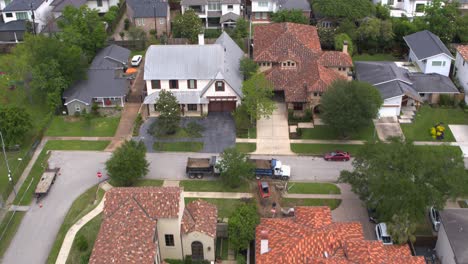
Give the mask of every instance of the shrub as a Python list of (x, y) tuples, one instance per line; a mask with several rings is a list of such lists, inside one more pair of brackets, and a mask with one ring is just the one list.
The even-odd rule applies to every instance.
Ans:
[(124, 21), (124, 30), (127, 31), (129, 30), (130, 26), (130, 21), (127, 17)]
[(81, 256), (80, 261), (81, 264), (87, 264), (89, 263), (90, 255), (91, 257), (91, 252), (87, 252), (87, 253)]
[(139, 130), (143, 122), (143, 120), (141, 114), (139, 113), (136, 118), (135, 121), (134, 127), (133, 130), (133, 136), (138, 136), (139, 132)]
[(205, 29), (204, 33), (205, 37), (205, 38), (209, 39), (214, 38), (218, 38), (221, 34), (221, 30), (217, 29)]
[(157, 34), (155, 33), (157, 33), (155, 29), (152, 29), (149, 31), (150, 35), (154, 35), (153, 36)]
[(188, 123), (185, 128), (184, 128), (187, 133), (191, 137), (199, 137), (203, 136), (201, 134), (205, 129), (203, 126), (198, 123), (194, 121), (192, 121)]
[(244, 132), (248, 131), (248, 130), (252, 125), (250, 119), (250, 118), (244, 105), (241, 104), (233, 113), (234, 120), (236, 125), (236, 131), (238, 135)]
[(84, 251), (88, 250), (89, 246), (87, 239), (83, 235), (79, 235), (76, 239), (76, 243), (77, 247), (78, 248), (80, 252), (84, 252)]
[(441, 94), (439, 100), (439, 105), (442, 106), (449, 106), (453, 107), (455, 104), (454, 98), (452, 96), (445, 94)]
[(97, 103), (93, 103), (91, 109), (91, 114), (94, 116), (99, 116), (99, 107)]

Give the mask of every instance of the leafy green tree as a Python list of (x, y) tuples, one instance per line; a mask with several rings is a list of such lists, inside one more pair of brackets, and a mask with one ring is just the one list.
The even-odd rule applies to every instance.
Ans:
[(343, 33), (347, 35), (355, 42), (358, 38), (357, 30), (357, 26), (355, 22), (351, 20), (347, 19), (341, 21), (336, 31), (336, 35), (337, 34)]
[(257, 63), (256, 63), (251, 59), (247, 57), (243, 57), (240, 61), (240, 65), (239, 68), (242, 73), (244, 77), (244, 80), (246, 80), (252, 77), (252, 75), (256, 74), (258, 70), (259, 67)]
[(392, 21), (394, 37), (394, 40), (396, 44), (400, 44), (397, 46), (405, 46), (404, 42), (403, 37), (414, 33), (418, 31), (417, 25), (408, 20), (409, 19), (404, 17), (402, 18), (393, 18)]
[(457, 19), (457, 35), (459, 39), (462, 43), (467, 43), (468, 41), (468, 15), (462, 15), (464, 16), (459, 16)]
[(377, 50), (382, 49), (382, 51), (387, 47), (389, 47), (394, 36), (391, 21), (389, 20), (381, 20), (377, 18), (365, 18), (358, 29), (359, 39), (361, 44), (365, 47), (369, 49), (377, 51)]
[(242, 103), (246, 108), (246, 110), (252, 119), (257, 120), (263, 117), (268, 117), (272, 114), (276, 107), (274, 102), (272, 99), (274, 94), (273, 91), (273, 84), (268, 80), (267, 80), (263, 74), (259, 73), (251, 76), (248, 80), (244, 81), (242, 89), (244, 97), (243, 98)]
[(344, 40), (345, 41), (347, 41), (348, 45), (348, 52), (351, 56), (353, 53), (354, 49), (352, 40), (347, 34), (343, 33), (336, 35), (335, 38), (334, 42), (335, 50), (342, 51), (343, 49)]
[(374, 12), (374, 6), (371, 1), (365, 0), (314, 0), (312, 3), (313, 10), (323, 16), (331, 18), (356, 20), (371, 16)]
[(160, 90), (159, 97), (155, 104), (155, 110), (159, 112), (159, 116), (157, 120), (158, 132), (160, 134), (174, 134), (177, 130), (179, 126), (180, 120), (180, 109), (179, 104), (175, 96), (170, 91)]
[(142, 29), (141, 28), (132, 26), (133, 27), (130, 27), (128, 31), (128, 35), (129, 39), (134, 40), (141, 40), (145, 41), (147, 38), (147, 33)]
[(119, 10), (118, 6), (111, 6), (108, 11), (103, 17), (102, 17), (105, 22), (109, 25), (111, 25), (117, 18), (119, 11)]
[(260, 223), (260, 220), (255, 203), (246, 203), (248, 204), (243, 204), (236, 208), (229, 219), (228, 227), (229, 243), (230, 247), (237, 251), (245, 250), (249, 247), (250, 241), (255, 240), (255, 230), (256, 226)]
[(335, 33), (336, 29), (332, 28), (327, 28), (319, 26), (318, 25), (317, 30), (319, 36), (319, 40), (322, 48), (325, 49), (333, 49), (334, 45), (334, 41)]
[(416, 238), (414, 234), (416, 230), (416, 223), (410, 220), (407, 215), (398, 215), (396, 214), (392, 216), (392, 220), (388, 224), (389, 233), (392, 234), (392, 239), (395, 243), (400, 244), (404, 244), (408, 242), (408, 241), (415, 242)]
[(61, 30), (60, 39), (65, 43), (69, 45), (74, 45), (81, 48), (90, 61), (94, 57), (95, 53), (104, 46), (106, 38), (107, 37), (104, 24), (99, 15), (97, 10), (91, 9), (85, 5), (78, 8), (71, 6), (66, 6), (62, 13), (61, 19), (57, 21), (58, 26)]
[(285, 9), (271, 14), (271, 19), (272, 21), (277, 23), (286, 22), (290, 22), (300, 24), (310, 24), (310, 23), (309, 19), (305, 16), (304, 15), (302, 10), (297, 9), (287, 10)]
[[(468, 181), (464, 167), (462, 155), (451, 147), (445, 146), (430, 147), (416, 146), (412, 142), (395, 139), (389, 143), (367, 143), (362, 150), (356, 153), (353, 163), (353, 171), (342, 171), (338, 181), (348, 183), (352, 186), (352, 190), (371, 208), (375, 208), (380, 222), (395, 222), (395, 216), (399, 219), (407, 219), (411, 222), (417, 222), (425, 218), (428, 206), (434, 206), (438, 208), (443, 208), (447, 199), (456, 197), (467, 192)], [(409, 229), (403, 233), (412, 234), (415, 230)]]
[(32, 128), (32, 121), (30, 115), (27, 113), (25, 108), (16, 106), (11, 106), (9, 107), (0, 107), (0, 130), (2, 133), (5, 145), (10, 146), (20, 143), (24, 137), (27, 132)]
[(113, 153), (109, 160), (106, 161), (106, 170), (113, 184), (119, 186), (130, 186), (136, 182), (139, 179), (145, 176), (148, 172), (149, 164), (146, 159), (146, 148), (143, 142), (130, 140), (131, 141), (126, 141), (118, 148)]
[(371, 125), (372, 119), (376, 118), (380, 107), (383, 102), (379, 91), (373, 85), (363, 82), (353, 81), (349, 82), (340, 80), (333, 83), (323, 95), (321, 100), (321, 104), (323, 112), (321, 117), (324, 122), (337, 132), (344, 138), (367, 126)]
[(390, 19), (390, 9), (387, 5), (383, 5), (380, 3), (375, 6), (376, 10), (375, 15), (376, 17), (382, 20), (385, 20)]
[(180, 14), (175, 17), (172, 28), (173, 32), (176, 37), (186, 38), (189, 39), (190, 43), (196, 43), (198, 38), (198, 34), (202, 33), (203, 31), (202, 21), (195, 12), (194, 10), (187, 10), (184, 14)]
[(243, 180), (250, 179), (254, 177), (254, 165), (249, 161), (247, 155), (239, 151), (235, 148), (227, 148), (222, 153), (220, 162), (217, 165), (221, 172), (220, 179), (227, 185), (233, 188), (239, 187)]
[(242, 18), (239, 18), (236, 22), (236, 26), (234, 30), (234, 38), (244, 38), (248, 37), (249, 33), (249, 22), (246, 20)]

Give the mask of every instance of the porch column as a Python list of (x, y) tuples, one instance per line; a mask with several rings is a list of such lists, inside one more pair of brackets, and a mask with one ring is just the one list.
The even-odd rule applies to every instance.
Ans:
[(120, 97), (121, 101), (121, 107), (124, 107), (123, 98), (124, 97)]

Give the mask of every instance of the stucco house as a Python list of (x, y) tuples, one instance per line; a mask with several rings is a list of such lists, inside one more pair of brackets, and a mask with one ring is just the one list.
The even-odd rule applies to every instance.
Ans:
[(311, 14), (311, 9), (309, 1), (305, 0), (251, 0), (251, 12), (250, 17), (253, 23), (270, 23), (270, 18), (271, 14), (277, 12), (281, 10), (302, 10), (305, 17), (310, 18)]
[(459, 84), (463, 87), (465, 94), (465, 102), (468, 102), (468, 45), (461, 45), (457, 47), (457, 52), (455, 61), (455, 65), (453, 74), (456, 79), (458, 80)]
[(130, 83), (124, 75), (124, 67), (123, 63), (127, 63), (130, 55), (130, 50), (116, 45), (110, 45), (99, 51), (93, 60), (87, 72), (87, 78), (79, 81), (63, 93), (63, 99), (69, 115), (73, 115), (76, 113), (90, 112), (93, 104), (96, 104), (100, 107), (123, 107), (125, 103), (127, 95), (130, 89)]
[(162, 0), (127, 0), (126, 2), (127, 8), (126, 12), (128, 18), (135, 26), (140, 28), (147, 32), (151, 30), (155, 30), (158, 37), (164, 34), (168, 34), (171, 32), (170, 13), (170, 7), (168, 1)]
[(437, 73), (445, 76), (449, 76), (452, 60), (454, 60), (453, 56), (437, 35), (427, 30), (414, 33), (403, 38), (410, 49), (408, 57), (410, 62), (414, 62), (420, 69), (422, 73)]
[(165, 259), (183, 259), (187, 256), (191, 256), (193, 260), (215, 260), (215, 247), (217, 220), (217, 207), (202, 200), (198, 200), (185, 205), (183, 191), (178, 187), (133, 187), (131, 188), (114, 188), (106, 193), (102, 222), (89, 262), (93, 264), (102, 263), (123, 263), (160, 264)]
[(202, 21), (206, 28), (231, 27), (235, 25), (237, 20), (243, 16), (243, 8), (241, 5), (241, 0), (220, 0), (216, 1), (208, 0), (184, 0), (180, 1), (182, 14), (187, 10), (190, 9), (194, 10)]
[(7, 23), (13, 21), (22, 21), (20, 20), (28, 21), (36, 23), (36, 32), (39, 33), (46, 24), (50, 18), (52, 8), (51, 1), (45, 0), (15, 0), (11, 1), (4, 1), (5, 6), (2, 11), (2, 17), (4, 22)]
[(330, 207), (295, 207), (295, 216), (286, 218), (262, 218), (256, 229), (255, 240), (255, 264), (295, 263), (327, 263), (360, 264), (378, 263), (395, 264), (426, 264), (424, 257), (412, 257), (409, 245), (383, 245), (382, 241), (372, 240), (365, 240), (362, 227), (359, 222), (333, 222)]
[(273, 24), (256, 25), (254, 29), (253, 40), (253, 59), (260, 67), (260, 71), (264, 72), (266, 78), (272, 82), (276, 94), (283, 95), (288, 108), (300, 112), (304, 110), (309, 109), (319, 112), (320, 99), (323, 93), (327, 90), (328, 86), (336, 80), (347, 80), (352, 65), (352, 60), (350, 56), (347, 52), (347, 44), (344, 45), (343, 51), (322, 51), (316, 27), (307, 25), (288, 23), (271, 23)]
[(424, 15), (424, 7), (429, 4), (430, 4), (432, 0), (373, 0), (373, 4), (378, 4), (387, 5), (390, 9), (390, 16), (395, 17), (404, 17), (411, 18)]
[(436, 248), (437, 255), (442, 264), (463, 264), (468, 263), (468, 209), (446, 209), (440, 212), (441, 224), (438, 233)]
[(239, 61), (245, 55), (239, 47), (224, 31), (214, 44), (204, 45), (203, 34), (199, 35), (199, 45), (154, 45), (149, 47), (146, 54), (144, 73), (144, 79), (146, 83), (147, 95), (143, 102), (148, 106), (149, 116), (157, 116), (154, 105), (158, 98), (160, 90), (169, 90), (177, 99), (180, 105), (182, 114), (196, 116), (205, 115), (211, 112), (231, 112), (241, 103), (242, 93), (241, 89), (243, 77), (239, 69)]

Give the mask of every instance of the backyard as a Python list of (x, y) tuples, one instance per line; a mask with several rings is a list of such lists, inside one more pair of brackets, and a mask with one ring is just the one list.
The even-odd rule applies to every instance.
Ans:
[(391, 54), (384, 53), (386, 54), (357, 54), (352, 57), (352, 60), (355, 61), (395, 61), (399, 60)]
[(217, 206), (218, 210), (218, 218), (229, 218), (237, 207), (244, 203), (242, 200), (236, 199), (226, 199), (204, 198), (185, 198), (185, 204), (187, 204), (195, 200), (201, 199), (213, 204)]
[(120, 117), (93, 117), (88, 120), (82, 117), (60, 116), (54, 116), (50, 125), (45, 134), (52, 137), (54, 136), (59, 137), (59, 136), (66, 137), (113, 137), (120, 121)]

